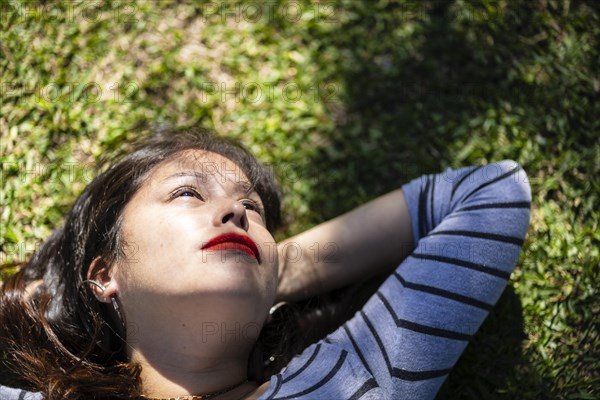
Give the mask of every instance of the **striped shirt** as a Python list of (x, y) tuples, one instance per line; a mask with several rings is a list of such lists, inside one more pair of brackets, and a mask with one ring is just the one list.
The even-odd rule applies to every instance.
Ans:
[(323, 340), (310, 346), (300, 355), (292, 360), (284, 370), (271, 378), (269, 387), (260, 400), (307, 399), (432, 399), (464, 350), (504, 290), (507, 281), (518, 260), (529, 223), (531, 195), (527, 177), (522, 168), (513, 161), (504, 161), (485, 166), (446, 170), (439, 174), (421, 176), (402, 187), (410, 214), (415, 247), (412, 253), (393, 273), (355, 316)]
[[(446, 170), (440, 174), (425, 175), (402, 186), (410, 215), (415, 246), (411, 255), (404, 260), (356, 315), (324, 339), (308, 347), (279, 373), (271, 377), (269, 385), (260, 400), (307, 399), (432, 399), (467, 345), (499, 298), (518, 260), (529, 223), (531, 195), (526, 173), (516, 162), (506, 160), (485, 166)], [(42, 395), (0, 387), (0, 400), (42, 400)]]

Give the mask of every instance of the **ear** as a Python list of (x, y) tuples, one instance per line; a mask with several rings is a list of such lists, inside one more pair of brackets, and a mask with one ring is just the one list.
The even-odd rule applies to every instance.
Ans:
[(104, 290), (97, 285), (86, 282), (89, 286), (92, 292), (98, 301), (106, 303), (111, 303), (111, 298), (118, 296), (118, 284), (114, 276), (114, 269), (110, 267), (103, 257), (97, 256), (91, 263), (88, 269), (87, 275), (87, 279), (95, 281), (104, 288)]

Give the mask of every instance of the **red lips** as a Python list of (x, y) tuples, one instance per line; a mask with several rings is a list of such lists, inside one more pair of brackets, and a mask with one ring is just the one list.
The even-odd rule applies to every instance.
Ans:
[(212, 249), (213, 250), (238, 250), (246, 253), (255, 258), (260, 264), (260, 255), (256, 244), (247, 236), (240, 235), (235, 233), (227, 233), (218, 236), (212, 239), (201, 248), (204, 250)]

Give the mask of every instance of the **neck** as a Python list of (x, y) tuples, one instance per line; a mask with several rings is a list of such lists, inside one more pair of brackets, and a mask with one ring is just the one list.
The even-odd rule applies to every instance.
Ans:
[(132, 361), (139, 363), (142, 367), (141, 377), (143, 385), (143, 392), (148, 397), (173, 397), (189, 395), (196, 395), (214, 393), (246, 381), (246, 360), (227, 359), (215, 360), (191, 360), (184, 356), (174, 357), (161, 357), (154, 355), (147, 357), (142, 353), (137, 351), (132, 354)]
[(141, 399), (152, 400), (209, 400), (207, 399), (216, 400), (256, 400), (266, 391), (267, 385), (265, 384), (259, 387), (256, 383), (252, 382), (244, 381), (218, 392), (214, 392), (209, 394), (195, 395), (184, 395), (172, 397), (154, 397), (142, 395)]
[[(186, 323), (179, 321), (164, 321), (172, 318), (166, 317), (161, 320), (160, 327), (154, 321), (147, 324), (140, 320), (128, 324), (136, 327), (132, 335), (128, 334), (129, 360), (142, 366), (141, 374), (143, 394), (148, 397), (167, 398), (188, 395), (197, 395), (217, 392), (246, 380), (249, 354), (256, 339), (253, 334), (246, 337), (237, 333), (240, 328), (233, 323), (224, 321), (208, 324), (202, 322), (194, 324), (188, 319)], [(161, 327), (169, 327), (165, 331)]]

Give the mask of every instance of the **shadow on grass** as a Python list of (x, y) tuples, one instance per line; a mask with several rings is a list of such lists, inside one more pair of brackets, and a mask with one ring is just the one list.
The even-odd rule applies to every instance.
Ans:
[[(324, 221), (369, 199), (398, 187), (403, 183), (424, 173), (439, 172), (444, 166), (461, 164), (447, 148), (471, 140), (470, 123), (490, 110), (501, 107), (502, 100), (507, 98), (517, 104), (527, 102), (527, 87), (515, 87), (504, 52), (514, 51), (514, 56), (528, 59), (531, 55), (526, 47), (519, 43), (511, 44), (508, 32), (520, 30), (519, 22), (532, 17), (525, 8), (519, 18), (496, 15), (496, 20), (477, 22), (470, 21), (470, 30), (457, 29), (455, 12), (449, 9), (450, 2), (409, 2), (409, 8), (388, 3), (384, 9), (375, 9), (372, 2), (357, 1), (352, 3), (354, 18), (334, 32), (329, 32), (320, 39), (324, 44), (315, 55), (325, 70), (331, 62), (326, 54), (340, 54), (336, 62), (342, 76), (345, 96), (343, 105), (332, 105), (331, 111), (337, 115), (337, 127), (325, 146), (318, 151), (310, 161), (317, 171), (326, 171), (326, 185), (315, 186), (308, 201), (311, 209)], [(525, 359), (521, 349), (525, 339), (520, 299), (512, 287), (508, 286), (498, 304), (471, 343), (439, 394), (439, 399), (526, 398), (548, 398), (548, 393), (534, 366)], [(493, 133), (479, 138), (479, 154), (467, 154), (464, 159), (486, 159), (491, 162), (497, 157), (518, 159), (521, 150), (517, 145), (499, 150)], [(412, 33), (400, 40), (402, 24), (411, 26)]]
[[(358, 16), (320, 39), (323, 44), (315, 57), (325, 70), (334, 56), (339, 69), (330, 75), (342, 77), (343, 104), (330, 104), (330, 110), (337, 117), (337, 128), (310, 162), (326, 174), (326, 185), (336, 189), (332, 192), (315, 189), (310, 208), (319, 212), (322, 220), (339, 214), (341, 208), (348, 209), (425, 173), (439, 172), (443, 166), (452, 164), (447, 147), (467, 135), (458, 128), (465, 126), (473, 118), (485, 112), (486, 106), (478, 97), (495, 98), (498, 91), (497, 81), (505, 72), (502, 63), (490, 64), (485, 54), (477, 56), (468, 45), (465, 37), (451, 28), (452, 21), (447, 17), (447, 4), (443, 2), (410, 2), (405, 5), (389, 4), (383, 9), (373, 9), (371, 1), (352, 2), (353, 9), (344, 11)], [(410, 26), (411, 34), (402, 33), (402, 26)]]
[(442, 387), (437, 397), (438, 400), (459, 399), (477, 399), (552, 398), (548, 389), (523, 355), (522, 349), (523, 343), (527, 338), (524, 332), (521, 303), (518, 295), (512, 286), (507, 286), (496, 306), (485, 321), (461, 357), (459, 361)]

